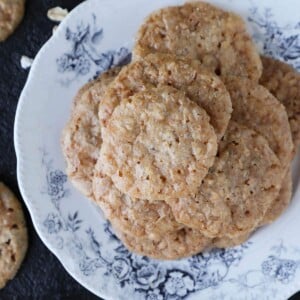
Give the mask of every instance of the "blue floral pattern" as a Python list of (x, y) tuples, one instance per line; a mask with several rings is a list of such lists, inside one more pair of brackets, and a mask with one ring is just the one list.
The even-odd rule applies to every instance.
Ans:
[(52, 234), (56, 234), (61, 230), (62, 226), (61, 220), (60, 219), (58, 215), (58, 214), (53, 213), (49, 213), (47, 218), (44, 222), (44, 226), (47, 227), (49, 233)]
[[(283, 284), (287, 284), (293, 280), (300, 263), (280, 256), (284, 249), (282, 242), (270, 250), (274, 253), (261, 262), (261, 269), (249, 271), (238, 278), (227, 278), (230, 268), (238, 267), (246, 252), (251, 246), (250, 242), (231, 249), (217, 249), (194, 256), (185, 260), (181, 268), (167, 267), (161, 262), (133, 254), (126, 249), (114, 234), (108, 222), (105, 223), (104, 232), (109, 242), (115, 245), (112, 254), (104, 256), (102, 243), (98, 241), (92, 228), (83, 229), (90, 244), (88, 246), (75, 234), (85, 223), (80, 219), (78, 211), (64, 216), (60, 208), (62, 199), (69, 196), (69, 192), (66, 188), (66, 177), (60, 170), (54, 169), (46, 151), (43, 151), (43, 164), (46, 170), (46, 191), (53, 204), (54, 211), (49, 213), (43, 224), (49, 235), (58, 235), (63, 231), (71, 233), (72, 238), (70, 244), (66, 244), (70, 251), (76, 255), (80, 270), (84, 276), (92, 276), (99, 269), (104, 269), (104, 275), (111, 279), (122, 288), (131, 287), (144, 299), (155, 300), (174, 300), (183, 299), (192, 293), (209, 288), (217, 288), (225, 282), (243, 287), (251, 287), (249, 276), (255, 274), (263, 275), (257, 285), (265, 285), (271, 280), (275, 280)], [(59, 189), (60, 193), (52, 192)], [(64, 243), (60, 239), (60, 245)]]
[(281, 259), (275, 256), (271, 256), (263, 262), (262, 267), (262, 273), (265, 275), (277, 280), (282, 283), (288, 283), (294, 278), (297, 267), (298, 264), (294, 261), (293, 260)]
[(95, 78), (106, 70), (118, 65), (123, 65), (127, 63), (131, 60), (131, 54), (127, 48), (123, 47), (117, 50), (113, 50), (102, 52), (98, 50), (104, 35), (103, 29), (98, 27), (96, 23), (96, 16), (93, 14), (91, 24), (83, 24), (81, 23), (73, 30), (67, 27), (65, 34), (66, 40), (71, 43), (71, 51), (62, 54), (56, 61), (57, 65), (57, 69), (59, 73), (68, 73), (70, 76), (61, 80), (61, 84), (68, 85), (79, 76), (83, 76), (89, 74), (93, 68), (94, 75), (91, 78)]
[(300, 69), (300, 21), (295, 24), (288, 24), (284, 26), (280, 25), (276, 22), (271, 8), (265, 8), (262, 12), (254, 5), (250, 10), (248, 20), (250, 22), (253, 32), (254, 32), (253, 37), (257, 44), (260, 45), (264, 54), (283, 60), (288, 63), (294, 66), (296, 69)]
[(168, 277), (165, 283), (165, 290), (167, 294), (171, 296), (170, 298), (176, 299), (177, 298), (181, 298), (187, 296), (190, 292), (194, 290), (194, 281), (192, 277), (188, 274), (186, 274), (180, 271), (171, 271), (168, 275)]
[[(227, 299), (225, 295), (218, 291), (222, 284), (252, 290), (255, 286), (262, 294), (270, 283), (276, 282), (282, 285), (286, 285), (294, 281), (300, 262), (290, 258), (282, 241), (270, 248), (270, 253), (260, 263), (260, 268), (252, 269), (233, 278), (229, 275), (232, 268), (238, 269), (248, 250), (251, 249), (252, 243), (248, 242), (240, 246), (230, 249), (219, 249), (203, 253), (184, 260), (179, 264), (166, 263), (135, 255), (129, 252), (122, 244), (114, 234), (109, 223), (104, 223), (102, 229), (106, 240), (98, 240), (96, 234), (97, 230), (87, 225), (80, 215), (79, 210), (66, 213), (61, 209), (64, 199), (70, 197), (66, 175), (55, 167), (47, 152), (42, 150), (42, 163), (45, 168), (45, 186), (42, 192), (46, 194), (53, 205), (53, 211), (49, 212), (42, 224), (48, 235), (55, 238), (56, 244), (59, 249), (66, 248), (74, 258), (82, 275), (88, 277), (100, 272), (121, 289), (129, 289), (138, 295), (138, 299), (157, 300), (173, 300), (184, 299), (193, 293), (203, 290), (211, 289), (214, 291), (212, 299)], [(93, 14), (91, 24), (80, 23), (75, 29), (67, 28), (64, 36), (71, 46), (71, 50), (62, 54), (56, 61), (58, 72), (64, 75), (61, 84), (68, 84), (78, 77), (87, 75), (90, 79), (94, 78), (104, 71), (114, 66), (130, 61), (130, 52), (125, 48), (103, 52), (98, 50), (104, 35), (104, 29), (98, 27), (96, 18)], [(254, 33), (254, 38), (262, 47), (264, 53), (284, 60), (300, 69), (300, 35), (296, 33), (300, 28), (300, 22), (296, 24), (283, 26), (276, 24), (271, 9), (267, 8), (261, 12), (257, 7), (251, 7), (249, 19)], [(108, 243), (113, 246), (113, 251), (105, 254), (105, 248), (102, 243)], [(276, 289), (270, 291), (276, 296)], [(253, 294), (253, 299), (261, 296)], [(292, 33), (287, 36), (286, 32)]]

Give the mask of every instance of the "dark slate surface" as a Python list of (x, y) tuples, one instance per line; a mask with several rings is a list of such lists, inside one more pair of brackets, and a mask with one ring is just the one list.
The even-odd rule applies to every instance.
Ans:
[[(13, 128), (15, 112), (19, 96), (28, 75), (28, 71), (23, 70), (20, 66), (20, 59), (21, 55), (26, 55), (30, 57), (34, 57), (40, 48), (51, 35), (54, 23), (47, 19), (46, 14), (48, 9), (57, 5), (71, 9), (82, 1), (68, 0), (61, 1), (49, 0), (27, 0), (26, 14), (23, 22), (13, 36), (8, 39), (5, 43), (0, 44), (0, 147), (0, 180), (5, 182), (17, 195), (21, 199), (17, 184), (16, 173), (16, 160), (13, 143)], [(33, 227), (28, 213), (25, 207), (26, 214), (29, 230), (30, 246), (25, 260), (20, 270), (15, 279), (8, 284), (4, 289), (0, 291), (0, 300), (10, 299), (35, 300), (45, 299), (49, 300), (72, 299), (80, 300), (81, 299), (99, 299), (80, 286), (77, 282), (70, 277), (56, 258), (43, 244), (37, 235)], [(293, 300), (300, 299), (300, 295), (293, 297)]]

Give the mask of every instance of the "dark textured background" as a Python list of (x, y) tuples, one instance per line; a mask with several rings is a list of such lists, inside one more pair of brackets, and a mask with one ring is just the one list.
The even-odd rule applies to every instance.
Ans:
[[(17, 184), (16, 173), (16, 160), (13, 143), (13, 129), (15, 112), (19, 96), (27, 78), (28, 72), (20, 67), (20, 59), (23, 54), (29, 57), (34, 57), (38, 51), (45, 42), (52, 34), (52, 29), (55, 24), (47, 19), (46, 15), (48, 9), (57, 5), (71, 9), (81, 2), (72, 0), (57, 1), (53, 0), (27, 0), (26, 14), (22, 23), (13, 36), (12, 36), (5, 42), (0, 44), (0, 156), (0, 180), (6, 183), (16, 194), (21, 199)], [(87, 299), (98, 299), (82, 287), (68, 275), (54, 255), (44, 246), (34, 230), (28, 212), (24, 206), (28, 223), (30, 244), (26, 258), (20, 270), (15, 279), (8, 284), (0, 293), (0, 300), (16, 300), (20, 299), (24, 300), (55, 299), (70, 299), (74, 300)], [(300, 295), (291, 298), (294, 300), (300, 299)]]

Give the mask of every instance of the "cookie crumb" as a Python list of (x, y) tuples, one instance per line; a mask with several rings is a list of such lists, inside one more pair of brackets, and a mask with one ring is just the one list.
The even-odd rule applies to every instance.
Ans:
[(58, 25), (55, 25), (52, 29), (52, 33), (53, 35), (58, 28)]
[(25, 70), (30, 68), (33, 62), (33, 59), (28, 57), (24, 55), (22, 55), (20, 62), (22, 68), (25, 69)]
[(57, 7), (52, 8), (48, 10), (47, 15), (48, 18), (52, 21), (56, 22), (60, 22), (67, 16), (68, 12), (68, 10), (57, 6)]

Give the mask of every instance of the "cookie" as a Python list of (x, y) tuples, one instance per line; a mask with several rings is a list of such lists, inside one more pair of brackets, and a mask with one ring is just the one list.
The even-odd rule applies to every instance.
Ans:
[(122, 70), (112, 85), (107, 90), (99, 108), (99, 118), (104, 126), (109, 119), (113, 111), (119, 104), (122, 99), (137, 92), (145, 90), (150, 86), (158, 87), (161, 85), (169, 85), (184, 92), (190, 99), (198, 104), (207, 112), (210, 117), (210, 121), (214, 128), (219, 141), (225, 132), (231, 116), (232, 108), (230, 97), (223, 83), (219, 78), (208, 71), (197, 61), (191, 59), (176, 57), (174, 55), (158, 54), (150, 54), (142, 60), (134, 62), (129, 65)]
[(198, 59), (202, 64), (218, 75), (225, 77), (228, 75), (234, 75), (242, 77), (247, 77), (257, 82), (262, 72), (262, 66), (259, 55), (252, 40), (247, 32), (245, 24), (240, 17), (230, 12), (225, 11), (210, 4), (202, 2), (192, 2), (181, 6), (167, 7), (153, 13), (147, 18), (137, 34), (136, 41), (133, 52), (134, 59), (143, 58), (146, 54), (155, 52), (170, 53), (180, 56), (186, 56), (194, 59)]
[(25, 256), (28, 245), (28, 240), (26, 224), (21, 205), (11, 191), (2, 183), (0, 183), (0, 289), (4, 287), (8, 281), (14, 278)]
[[(291, 170), (289, 169), (285, 176), (278, 196), (272, 201), (263, 218), (260, 222), (257, 227), (260, 227), (271, 223), (277, 219), (283, 212), (286, 209), (290, 202), (292, 194), (292, 183)], [(250, 232), (242, 233), (233, 238), (226, 237), (222, 237), (213, 239), (212, 244), (214, 247), (223, 248), (233, 247), (241, 244), (248, 240), (250, 235), (257, 229), (258, 228), (254, 228), (254, 231), (252, 229)]]
[(141, 239), (134, 236), (128, 235), (121, 232), (116, 231), (117, 235), (129, 250), (136, 253), (140, 255), (147, 256), (156, 259), (173, 260), (178, 259), (196, 254), (205, 250), (209, 248), (211, 244), (211, 240), (205, 237), (198, 231), (186, 227), (168, 234), (157, 240), (151, 240), (146, 237)]
[(177, 223), (169, 206), (163, 201), (155, 201), (151, 202), (147, 200), (135, 199), (130, 198), (129, 196), (120, 192), (114, 185), (110, 178), (102, 173), (100, 159), (96, 165), (94, 174), (93, 187), (95, 201), (103, 211), (107, 219), (109, 219), (114, 227), (128, 235), (134, 236), (137, 238), (146, 238), (150, 240), (155, 240), (169, 232), (180, 229), (184, 225)]
[(266, 213), (260, 225), (264, 225), (269, 224), (276, 220), (285, 210), (288, 206), (291, 200), (292, 194), (292, 176), (290, 168), (287, 173), (285, 175), (279, 195), (272, 203)]
[(231, 238), (235, 238), (252, 230), (263, 218), (271, 203), (277, 196), (281, 185), (282, 169), (279, 160), (270, 148), (266, 139), (255, 131), (231, 121), (224, 137), (219, 146), (219, 151), (213, 167), (209, 171), (208, 175), (204, 178), (197, 194), (193, 197), (179, 198), (166, 200), (172, 208), (175, 218), (177, 221), (202, 232), (206, 236), (212, 238), (224, 236)]
[[(71, 118), (64, 132), (62, 141), (64, 152), (68, 166), (67, 172), (71, 180), (78, 189), (87, 196), (98, 204), (103, 211), (106, 217), (118, 228), (129, 234), (133, 234), (139, 237), (146, 235), (152, 239), (169, 231), (183, 227), (176, 222), (168, 205), (161, 201), (155, 203), (151, 203), (142, 200), (134, 201), (127, 196), (119, 192), (115, 187), (109, 177), (105, 176), (97, 166), (95, 166), (102, 143), (100, 125), (98, 118), (98, 105), (105, 88), (112, 80), (120, 69), (113, 69), (103, 74), (95, 81), (84, 86), (75, 98), (72, 111)], [(92, 188), (92, 179), (94, 184), (94, 191)]]
[(237, 246), (242, 244), (248, 240), (250, 236), (252, 231), (250, 232), (242, 233), (233, 238), (227, 237), (222, 237), (216, 238), (212, 240), (212, 247), (219, 248), (229, 248)]
[(161, 86), (157, 88), (150, 88), (123, 99), (115, 109), (105, 128), (102, 128), (102, 137), (103, 141), (99, 157), (104, 173), (110, 177), (119, 190), (133, 198), (145, 199), (153, 201), (179, 196), (187, 196), (195, 192), (214, 161), (217, 149), (217, 138), (213, 129), (209, 122), (209, 118), (205, 111), (195, 103), (189, 100), (185, 93), (170, 86)]
[(14, 31), (21, 21), (24, 15), (25, 5), (25, 0), (0, 0), (0, 42), (6, 40)]
[(231, 96), (233, 108), (232, 119), (239, 123), (257, 131), (265, 137), (274, 153), (277, 155), (284, 169), (289, 165), (292, 157), (294, 148), (287, 114), (285, 108), (267, 89), (260, 85), (245, 78), (228, 77), (226, 80), (226, 86)]
[(268, 89), (285, 107), (287, 112), (290, 125), (292, 133), (293, 141), (295, 145), (296, 151), (300, 144), (300, 73), (299, 73), (289, 65), (285, 63), (269, 57), (262, 56), (261, 58), (263, 65), (263, 73), (261, 78), (260, 83)]
[(63, 131), (61, 142), (63, 152), (67, 166), (66, 172), (71, 181), (78, 190), (88, 197), (92, 197), (92, 179), (94, 167), (98, 158), (99, 150), (102, 143), (100, 127), (98, 117), (98, 106), (106, 87), (114, 78), (119, 72), (121, 68), (115, 68), (101, 75), (97, 80), (87, 84), (80, 90), (74, 100), (71, 116), (69, 121)]

